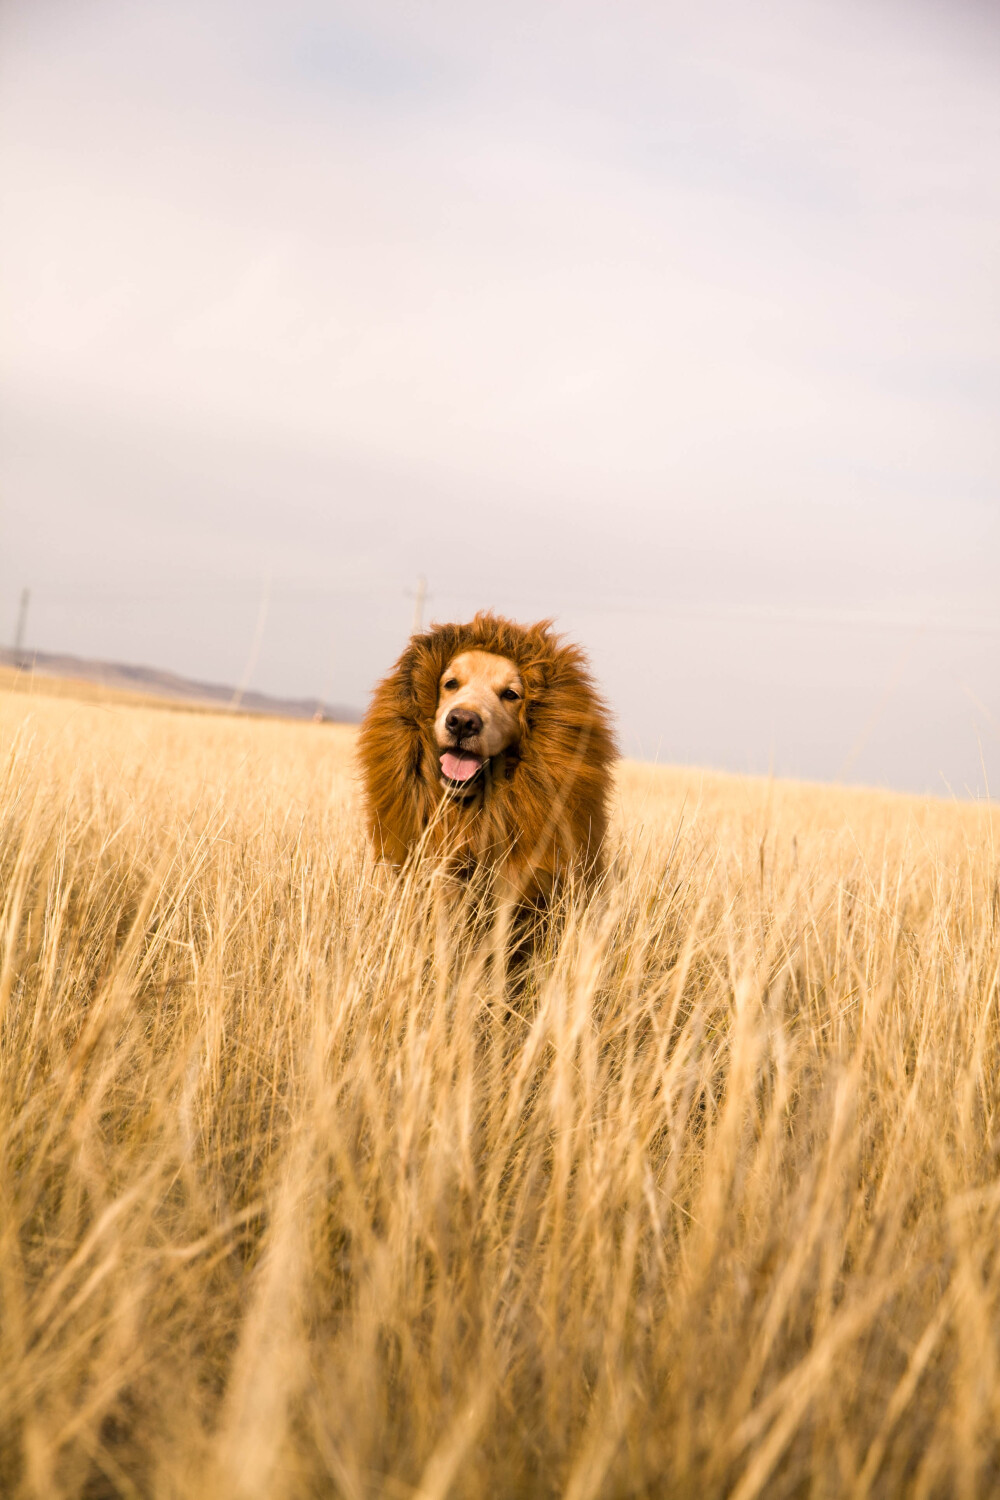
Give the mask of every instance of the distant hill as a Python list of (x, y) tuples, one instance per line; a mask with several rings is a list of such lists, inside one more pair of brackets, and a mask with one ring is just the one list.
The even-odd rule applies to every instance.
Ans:
[(47, 678), (68, 680), (106, 689), (115, 694), (121, 693), (161, 700), (180, 706), (295, 719), (318, 719), (331, 722), (358, 723), (362, 715), (353, 708), (325, 703), (316, 698), (287, 699), (249, 690), (241, 693), (232, 686), (197, 681), (153, 668), (37, 651), (19, 652), (0, 647), (0, 667)]

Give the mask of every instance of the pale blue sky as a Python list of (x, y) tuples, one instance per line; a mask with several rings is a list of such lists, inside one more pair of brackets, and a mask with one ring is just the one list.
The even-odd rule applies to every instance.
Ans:
[(1000, 784), (1000, 341), (1000, 24), (988, 6), (774, 0), (771, 4), (352, 4), (8, 0), (0, 17), (0, 635), (12, 633), (20, 587), (31, 585), (30, 643), (240, 681), (265, 607), (254, 687), (358, 704), (406, 638), (417, 574), (428, 577), (431, 615), (456, 618), (487, 604), (526, 619), (550, 614), (589, 647), (631, 752), (727, 767), (969, 793)]

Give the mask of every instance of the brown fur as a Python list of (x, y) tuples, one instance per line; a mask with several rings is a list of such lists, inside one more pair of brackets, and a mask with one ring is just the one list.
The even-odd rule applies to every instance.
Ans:
[[(617, 750), (607, 709), (595, 691), (583, 652), (574, 645), (560, 643), (546, 620), (528, 628), (489, 613), (479, 613), (469, 624), (445, 624), (413, 637), (390, 674), (378, 684), (360, 730), (359, 753), (369, 830), (378, 854), (398, 866), (421, 845), (429, 853), (448, 856), (453, 868), (467, 874), (484, 867), (496, 872), (510, 893), (521, 899), (547, 898), (557, 877), (573, 868), (592, 880), (601, 873), (607, 825), (610, 772)], [(511, 659), (519, 670), (524, 688), (519, 740), (487, 764), (484, 780), (474, 799), (464, 803), (446, 794), (439, 779), (439, 748), (433, 731), (442, 673), (452, 658), (472, 649)]]

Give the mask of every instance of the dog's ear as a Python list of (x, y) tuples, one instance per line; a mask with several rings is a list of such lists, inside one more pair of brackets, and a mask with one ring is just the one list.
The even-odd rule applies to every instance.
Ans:
[(389, 673), (376, 687), (359, 731), (358, 750), (370, 834), (380, 855), (398, 866), (417, 845), (429, 814), (431, 794), (424, 782), (423, 769), (424, 754), (423, 741), (427, 732), (427, 682), (431, 681), (432, 704), (436, 702), (434, 652), (428, 650), (426, 638), (414, 636)]
[(519, 631), (518, 651), (509, 653), (515, 655), (524, 688), (529, 721), (531, 717), (531, 712), (540, 702), (552, 686), (556, 654), (551, 620), (538, 621), (534, 626)]
[(400, 674), (401, 690), (405, 690), (414, 719), (427, 723), (433, 720), (437, 711), (440, 680), (447, 662), (454, 653), (450, 648), (450, 637), (446, 629), (438, 628), (413, 637), (398, 664)]
[(524, 664), (519, 670), (522, 681), (528, 701), (536, 701), (545, 691), (549, 682), (549, 665), (544, 658), (537, 658)]
[(393, 681), (400, 709), (415, 715), (417, 710), (417, 702), (414, 683), (414, 677), (417, 659), (416, 638), (414, 638), (397, 661), (393, 674)]
[(435, 632), (412, 636), (386, 681), (391, 684), (399, 711), (409, 717), (418, 718), (426, 711), (429, 694), (432, 690), (436, 703), (437, 681), (443, 668), (438, 668), (437, 661), (440, 652), (436, 649)]
[(400, 709), (415, 718), (420, 717), (420, 682), (424, 656), (420, 636), (412, 636), (411, 641), (397, 662), (393, 673)]

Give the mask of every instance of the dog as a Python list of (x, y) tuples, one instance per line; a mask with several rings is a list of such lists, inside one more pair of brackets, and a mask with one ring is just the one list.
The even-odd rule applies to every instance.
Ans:
[(592, 889), (603, 873), (612, 767), (618, 753), (608, 710), (595, 688), (582, 650), (557, 638), (548, 620), (526, 627), (486, 611), (468, 623), (438, 625), (413, 637), (390, 673), (376, 687), (359, 734), (359, 758), (368, 829), (378, 856), (399, 867), (419, 851), (442, 857), (452, 873), (468, 878), (481, 871), (497, 879), (501, 891), (515, 901), (544, 907), (560, 881), (574, 871)]

